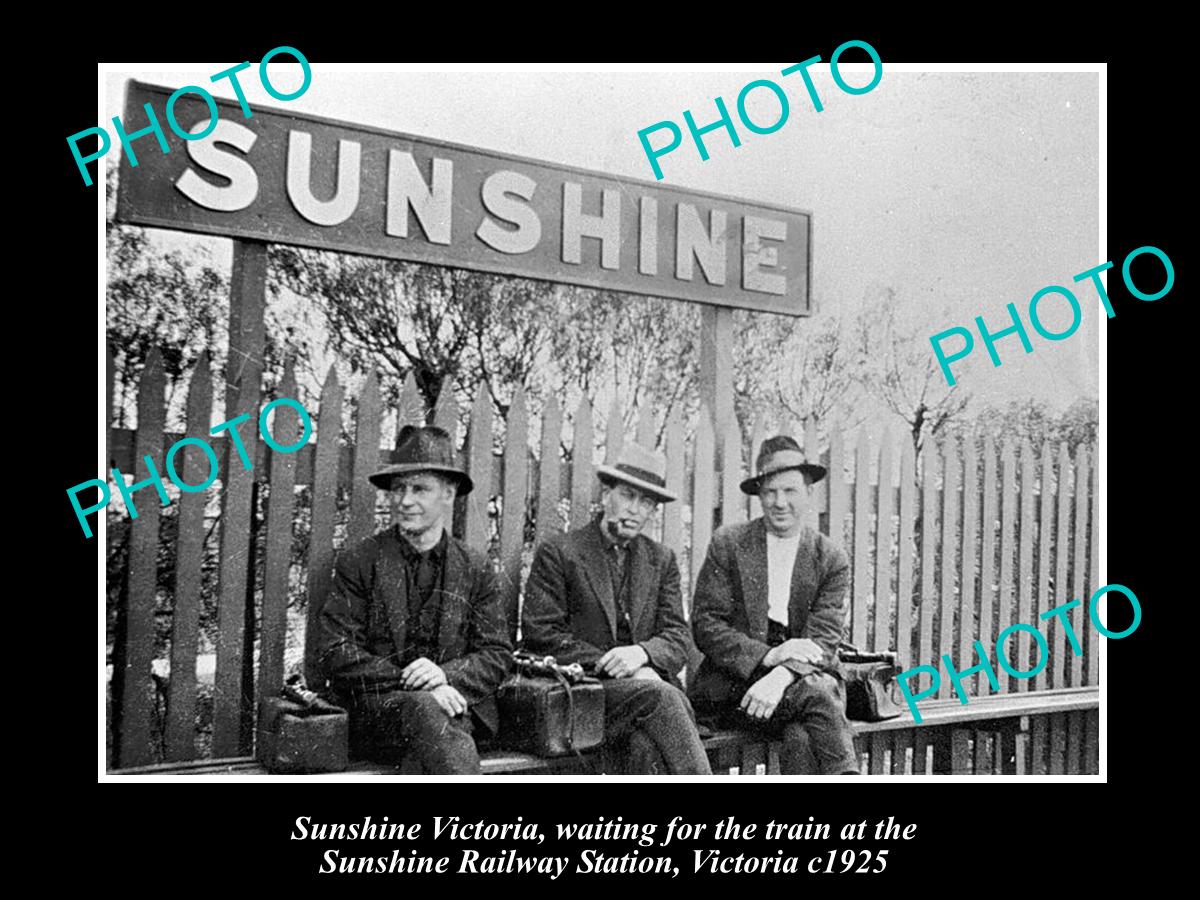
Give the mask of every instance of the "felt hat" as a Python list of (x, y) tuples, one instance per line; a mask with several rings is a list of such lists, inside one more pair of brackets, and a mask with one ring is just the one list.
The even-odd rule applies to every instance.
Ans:
[(758, 495), (763, 478), (782, 471), (799, 470), (803, 472), (809, 485), (819, 481), (826, 475), (826, 469), (822, 466), (808, 461), (797, 442), (789, 436), (781, 435), (763, 440), (756, 463), (756, 475), (741, 482), (740, 487), (743, 493), (751, 495)]
[(473, 488), (473, 482), (467, 473), (457, 464), (451, 438), (444, 429), (434, 426), (419, 426), (406, 425), (401, 430), (391, 462), (369, 476), (371, 483), (382, 490), (392, 490), (395, 479), (409, 473), (432, 472), (446, 477), (456, 483), (458, 496), (467, 495)]
[(596, 468), (596, 474), (600, 481), (607, 485), (617, 481), (631, 485), (655, 498), (658, 502), (670, 502), (679, 498), (666, 489), (666, 461), (663, 455), (634, 443), (626, 443), (615, 458), (611, 458)]

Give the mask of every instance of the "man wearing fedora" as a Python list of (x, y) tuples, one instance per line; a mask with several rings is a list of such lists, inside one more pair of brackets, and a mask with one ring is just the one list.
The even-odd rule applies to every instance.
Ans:
[(450, 535), (446, 526), (456, 497), (472, 490), (472, 479), (456, 464), (450, 436), (441, 428), (404, 426), (392, 463), (369, 477), (374, 486), (391, 492), (396, 524), (339, 554), (331, 590), (319, 619), (322, 648), (320, 662), (340, 700), (350, 708), (352, 751), (358, 756), (396, 763), (414, 761), (428, 774), (474, 774), (481, 770), (474, 736), (497, 732), (496, 690), (510, 669), (512, 645), (495, 575), (485, 556)]
[(705, 657), (691, 686), (691, 698), (701, 716), (721, 726), (764, 731), (783, 740), (780, 767), (783, 774), (857, 774), (859, 770), (850, 727), (845, 715), (845, 693), (836, 653), (844, 629), (849, 568), (846, 555), (831, 539), (802, 523), (810, 485), (824, 477), (826, 469), (807, 460), (796, 442), (786, 435), (764, 440), (756, 464), (756, 475), (741, 482), (742, 492), (760, 497), (763, 515), (749, 522), (722, 527), (714, 533), (695, 587), (692, 624), (697, 646)]
[(673, 551), (641, 534), (657, 504), (677, 499), (666, 487), (664, 457), (635, 444), (626, 444), (616, 459), (598, 467), (602, 511), (599, 517), (580, 529), (551, 537), (537, 548), (525, 590), (523, 629), (524, 644), (532, 652), (553, 656), (562, 664), (579, 663), (603, 680), (605, 692), (605, 734), (610, 756), (624, 756), (628, 774), (711, 774), (709, 764), (694, 723), (692, 711), (677, 679), (691, 648), (690, 633), (682, 612), (679, 569)]

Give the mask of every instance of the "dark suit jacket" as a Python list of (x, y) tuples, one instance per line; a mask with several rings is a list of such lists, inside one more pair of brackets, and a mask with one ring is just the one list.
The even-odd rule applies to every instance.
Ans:
[[(768, 599), (767, 528), (761, 516), (753, 521), (719, 528), (714, 534), (695, 586), (692, 623), (696, 644), (705, 657), (689, 691), (696, 706), (710, 709), (738, 702), (751, 682), (766, 672), (759, 667), (768, 650)], [(825, 650), (824, 664), (837, 667), (836, 647), (842, 638), (847, 611), (846, 594), (849, 581), (849, 564), (845, 553), (826, 536), (806, 526), (802, 532), (791, 581), (788, 630), (791, 637), (812, 639)], [(813, 672), (814, 666), (790, 661), (786, 666), (801, 675)]]
[[(402, 669), (395, 659), (381, 656), (389, 638), (397, 655), (405, 648), (408, 620), (407, 586), (399, 533), (393, 527), (339, 553), (330, 593), (318, 620), (321, 631), (320, 664), (339, 695), (352, 701), (360, 695), (398, 689)], [(512, 666), (512, 646), (503, 605), (493, 570), (485, 556), (448, 535), (442, 585), (422, 608), (422, 616), (430, 616), (435, 629), (437, 653), (431, 660), (442, 668), (449, 683), (461, 693), (472, 710), (495, 732), (498, 718), (493, 694)]]
[[(562, 664), (577, 662), (588, 668), (617, 643), (617, 608), (609, 569), (605, 556), (607, 545), (596, 520), (580, 529), (550, 538), (538, 546), (526, 586), (523, 616), (523, 642), (534, 653), (552, 655)], [(630, 542), (626, 561), (631, 597), (631, 628), (634, 642), (646, 649), (650, 664), (660, 675), (678, 686), (678, 673), (686, 663), (692, 640), (682, 609), (679, 571), (674, 552), (641, 534)]]

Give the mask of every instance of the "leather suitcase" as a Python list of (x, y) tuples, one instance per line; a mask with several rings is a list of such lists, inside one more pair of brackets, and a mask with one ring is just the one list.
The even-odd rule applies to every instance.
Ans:
[(551, 678), (530, 676), (518, 673), (509, 677), (499, 688), (497, 696), (500, 718), (500, 743), (505, 747), (545, 757), (563, 756), (597, 746), (604, 741), (604, 689), (597, 679), (589, 678), (570, 686)]
[(898, 717), (903, 711), (898, 702), (896, 677), (900, 671), (897, 663), (897, 655), (894, 651), (874, 652), (863, 652), (848, 644), (839, 645), (838, 651), (846, 692), (846, 715), (849, 720), (876, 722)]
[(259, 704), (256, 749), (256, 759), (273, 773), (342, 772), (348, 765), (349, 725), (346, 711), (332, 707), (329, 712), (314, 714), (301, 705), (283, 697), (274, 696), (261, 699)]

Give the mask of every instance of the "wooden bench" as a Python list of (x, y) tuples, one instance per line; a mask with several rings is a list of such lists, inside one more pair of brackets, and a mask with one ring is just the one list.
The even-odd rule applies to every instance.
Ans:
[[(1098, 774), (1098, 688), (1094, 686), (1034, 692), (991, 695), (971, 700), (965, 707), (956, 698), (921, 704), (922, 724), (917, 724), (907, 712), (895, 719), (874, 723), (852, 722), (865, 774)], [(719, 731), (703, 738), (714, 772), (745, 775), (778, 774), (778, 748), (740, 731)], [(495, 749), (482, 754), (483, 774), (578, 775), (587, 773), (574, 757), (549, 759)], [(251, 757), (160, 764), (117, 770), (114, 775), (265, 775), (267, 770)], [(351, 765), (347, 772), (378, 775), (397, 774), (397, 768), (362, 762)]]

